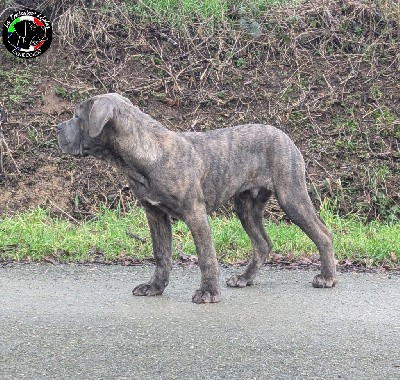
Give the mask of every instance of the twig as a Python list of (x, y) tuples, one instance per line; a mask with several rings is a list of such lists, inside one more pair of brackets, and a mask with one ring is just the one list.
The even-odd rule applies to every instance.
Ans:
[[(0, 167), (2, 172), (5, 172), (3, 162), (3, 157), (5, 153), (6, 152), (10, 157), (15, 167), (18, 174), (20, 174), (21, 173), (17, 164), (13, 157), (13, 156), (10, 149), (9, 148), (7, 143), (5, 140), (3, 132), (0, 129)], [(4, 149), (3, 147), (5, 147), (5, 151)]]
[(72, 216), (68, 213), (60, 208), (60, 207), (55, 204), (50, 200), (49, 199), (50, 204), (61, 212), (76, 223), (80, 225), (82, 225), (82, 222), (79, 221)]
[(127, 236), (136, 240), (141, 241), (139, 242), (145, 243), (147, 242), (146, 239), (144, 239), (139, 236), (128, 230), (126, 232)]

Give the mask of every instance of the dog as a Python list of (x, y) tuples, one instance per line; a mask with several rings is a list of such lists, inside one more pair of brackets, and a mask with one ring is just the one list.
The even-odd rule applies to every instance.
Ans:
[(226, 281), (229, 287), (244, 287), (252, 284), (258, 271), (270, 253), (272, 245), (262, 223), (264, 207), (272, 194), (276, 196), (279, 204), (291, 220), (303, 230), (317, 246), (321, 260), (321, 272), (313, 280), (313, 286), (319, 288), (332, 288), (336, 283), (336, 269), (332, 243), (332, 235), (317, 214), (307, 192), (304, 161), (300, 152), (292, 141), (284, 132), (272, 126), (259, 124), (248, 124), (202, 132), (177, 132), (171, 131), (132, 104), (130, 100), (118, 94), (110, 93), (92, 97), (76, 106), (73, 118), (58, 125), (58, 141), (63, 152), (75, 156), (92, 156), (105, 161), (121, 170), (127, 176), (131, 190), (144, 208), (150, 229), (156, 266), (154, 274), (148, 283), (138, 285), (133, 291), (133, 295), (144, 296), (161, 295), (168, 284), (172, 263), (171, 247), (172, 243), (171, 218), (181, 219), (188, 225), (195, 243), (201, 274), (201, 283), (191, 299), (196, 303), (215, 303), (220, 301), (219, 268), (207, 215), (231, 199), (243, 227), (251, 240), (253, 254), (249, 263), (242, 273), (233, 276)]

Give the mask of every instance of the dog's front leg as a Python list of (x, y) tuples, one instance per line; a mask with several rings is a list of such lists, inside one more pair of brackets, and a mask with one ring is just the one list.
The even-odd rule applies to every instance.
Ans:
[(169, 282), (169, 278), (172, 265), (172, 258), (171, 249), (172, 235), (170, 218), (166, 213), (151, 205), (146, 205), (145, 208), (147, 218), (150, 229), (153, 247), (153, 252), (156, 263), (156, 266), (154, 274), (149, 282), (144, 284), (141, 284), (134, 288), (133, 293), (134, 295), (145, 296), (161, 295)]
[(198, 259), (201, 272), (201, 281), (200, 288), (196, 290), (192, 298), (193, 302), (198, 304), (203, 303), (216, 303), (220, 301), (221, 295), (221, 291), (219, 283), (219, 269), (214, 246), (212, 240), (211, 231), (204, 206), (199, 206), (193, 210), (191, 214), (184, 218), (184, 219), (190, 230), (194, 240), (198, 256)]

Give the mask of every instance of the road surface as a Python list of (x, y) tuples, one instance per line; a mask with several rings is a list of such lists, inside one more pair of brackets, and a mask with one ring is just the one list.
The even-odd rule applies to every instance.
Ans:
[[(223, 285), (223, 298), (221, 303), (212, 305), (196, 305), (191, 302), (191, 296), (199, 282), (199, 269), (174, 268), (169, 286), (162, 297), (135, 297), (130, 294), (134, 286), (148, 279), (153, 270), (151, 266), (135, 267), (32, 264), (0, 267), (0, 380), (80, 379), (147, 380), (167, 379), (212, 380), (297, 379), (400, 380), (400, 275), (340, 273), (338, 286), (333, 289), (315, 289), (310, 285), (315, 272), (297, 270), (293, 271), (263, 268), (254, 285), (244, 289), (231, 289)], [(233, 268), (221, 268), (222, 280), (238, 270)]]

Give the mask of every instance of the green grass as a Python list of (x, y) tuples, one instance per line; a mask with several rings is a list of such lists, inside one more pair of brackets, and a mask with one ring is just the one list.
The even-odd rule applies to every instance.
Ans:
[(281, 5), (285, 3), (294, 3), (294, 0), (250, 0), (246, 1), (222, 0), (206, 0), (202, 1), (190, 0), (141, 0), (134, 2), (131, 0), (126, 0), (125, 5), (129, 12), (133, 14), (137, 17), (146, 20), (150, 20), (165, 24), (166, 23), (174, 27), (181, 27), (194, 21), (203, 22), (209, 25), (215, 23), (215, 24), (226, 25), (229, 21), (228, 14), (233, 12), (239, 17), (257, 17), (269, 6), (274, 6)]
[[(41, 261), (47, 257), (56, 257), (61, 261), (88, 261), (95, 254), (101, 252), (107, 262), (125, 257), (146, 258), (151, 256), (151, 241), (143, 209), (132, 208), (127, 214), (122, 215), (117, 211), (103, 209), (95, 219), (81, 224), (72, 223), (63, 219), (50, 217), (46, 210), (39, 208), (33, 211), (0, 220), (0, 259)], [(400, 223), (387, 224), (375, 222), (367, 224), (355, 217), (339, 218), (324, 207), (320, 213), (334, 234), (334, 244), (336, 259), (363, 260), (370, 265), (379, 265), (385, 263), (397, 265), (400, 254)], [(251, 253), (250, 242), (236, 217), (212, 216), (210, 220), (215, 245), (219, 260), (227, 263), (247, 259)], [(283, 223), (275, 223), (266, 221), (266, 229), (273, 242), (273, 251), (282, 254), (290, 253), (300, 257), (316, 253), (316, 248), (309, 238), (296, 226)], [(173, 227), (173, 256), (177, 259), (177, 250), (183, 251), (187, 255), (195, 254), (195, 247), (187, 226), (178, 220)], [(147, 241), (145, 243), (132, 237), (132, 233)]]

